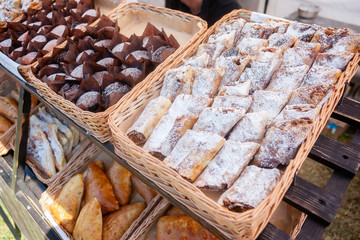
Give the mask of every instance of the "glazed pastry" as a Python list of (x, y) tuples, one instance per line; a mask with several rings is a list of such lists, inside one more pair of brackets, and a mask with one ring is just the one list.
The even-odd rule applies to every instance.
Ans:
[(318, 84), (320, 85), (312, 86), (302, 87), (295, 90), (291, 96), (291, 97), (288, 103), (289, 105), (298, 104), (312, 104), (316, 105), (320, 104), (321, 105), (327, 100), (334, 88), (333, 84), (327, 85), (329, 84)]
[(216, 240), (217, 238), (209, 232), (193, 219), (187, 216), (164, 216), (159, 219), (157, 223), (157, 240), (181, 240), (185, 239), (198, 240)]
[(132, 174), (124, 168), (118, 163), (114, 161), (113, 163), (106, 173), (109, 179), (114, 191), (115, 196), (120, 205), (125, 205), (129, 203), (132, 188), (131, 187), (131, 183), (130, 178)]
[(213, 98), (217, 93), (223, 74), (224, 76), (225, 69), (223, 68), (195, 68), (195, 75), (193, 84), (192, 89), (192, 95), (196, 96)]
[(242, 108), (246, 111), (248, 110), (253, 100), (253, 97), (251, 96), (237, 96), (233, 95), (235, 96), (216, 96), (212, 105), (212, 108)]
[(220, 86), (231, 86), (235, 84), (235, 83), (238, 79), (245, 68), (248, 64), (250, 60), (249, 58), (245, 57), (236, 56), (232, 56), (228, 57), (221, 56), (216, 60), (215, 67), (216, 69), (223, 68), (225, 68), (225, 71), (221, 81)]
[(33, 157), (37, 164), (49, 178), (53, 177), (56, 173), (55, 162), (55, 158), (49, 142), (44, 132), (41, 130), (31, 125), (31, 121), (30, 124), (30, 131), (29, 135), (27, 153), (31, 156)]
[(7, 119), (1, 115), (0, 116), (0, 136), (1, 136), (11, 128), (13, 124)]
[(179, 141), (172, 152), (168, 157), (164, 159), (164, 163), (178, 172), (182, 176), (192, 182), (197, 178), (216, 154), (221, 148), (225, 144), (226, 140), (218, 135), (213, 133), (207, 132), (197, 132), (192, 130), (188, 130), (185, 134)]
[(232, 186), (235, 181), (248, 164), (258, 149), (260, 145), (256, 143), (250, 142), (236, 142), (229, 140), (225, 144), (212, 161), (208, 165), (199, 177), (196, 179), (195, 184), (198, 187), (207, 189), (215, 191), (226, 189)]
[(69, 233), (73, 233), (76, 221), (80, 210), (80, 206), (84, 191), (84, 187), (83, 178), (82, 174), (77, 174), (68, 181), (64, 186), (60, 192), (59, 196), (55, 200), (49, 207), (51, 213), (54, 217)]
[(322, 66), (327, 67), (341, 69), (339, 70), (344, 71), (347, 65), (353, 57), (354, 55), (354, 53), (335, 54), (336, 53), (319, 53), (316, 58), (314, 62), (313, 66)]
[(195, 131), (203, 131), (215, 133), (223, 138), (232, 128), (245, 114), (245, 110), (240, 108), (229, 109), (227, 108), (205, 108), (203, 112), (200, 115), (198, 121), (194, 125), (192, 129)]
[(105, 214), (119, 209), (119, 205), (116, 199), (110, 182), (106, 175), (100, 168), (98, 165), (93, 162), (89, 164), (87, 172), (85, 179), (85, 192), (84, 203), (86, 204), (92, 200), (92, 199), (96, 198), (101, 206), (101, 210), (102, 214)]
[(267, 47), (269, 40), (262, 39), (256, 38), (252, 38), (248, 37), (250, 38), (244, 38), (237, 43), (236, 48), (240, 54), (247, 54), (251, 56), (252, 56), (256, 55), (260, 48), (265, 47)]
[(146, 202), (149, 205), (153, 199), (154, 198), (158, 195), (157, 194), (153, 189), (149, 187), (139, 179), (136, 176), (132, 175), (131, 177), (131, 181), (132, 185), (135, 189)]
[(194, 76), (194, 71), (192, 67), (190, 66), (181, 66), (181, 67), (173, 69), (168, 70), (165, 75), (162, 90), (161, 88), (160, 96), (167, 98), (172, 102), (173, 102), (178, 95), (183, 94), (191, 94), (191, 89)]
[(282, 65), (284, 66), (291, 67), (289, 66), (294, 67), (298, 66), (305, 65), (311, 66), (316, 56), (320, 49), (320, 44), (316, 43), (309, 43), (301, 41), (297, 41), (294, 46), (293, 48), (288, 49), (284, 52), (283, 61)]
[(322, 27), (315, 25), (310, 25), (294, 21), (295, 22), (291, 22), (286, 32), (288, 34), (298, 38), (303, 41), (308, 42), (312, 39), (317, 30), (318, 30)]
[(261, 112), (247, 113), (239, 122), (234, 128), (231, 133), (228, 139), (229, 140), (243, 142), (253, 142), (260, 143), (265, 134), (266, 127), (268, 123), (268, 114), (265, 110)]
[(251, 105), (249, 112), (256, 112), (267, 111), (268, 113), (268, 119), (270, 123), (280, 112), (287, 103), (292, 93), (292, 91), (286, 90), (272, 91), (268, 91), (258, 90), (260, 91), (255, 91), (253, 96), (254, 100)]
[(232, 187), (225, 192), (220, 198), (218, 202), (223, 205), (232, 210), (240, 212), (255, 208), (271, 193), (280, 180), (283, 173), (279, 170), (275, 168), (273, 169), (267, 169), (261, 168), (254, 166), (248, 166), (232, 186)]
[(87, 239), (98, 240), (102, 240), (103, 219), (102, 218), (101, 206), (99, 202), (98, 202), (96, 198), (92, 198), (81, 210), (76, 223), (73, 234), (73, 238), (76, 240), (83, 240)]
[(146, 208), (146, 204), (143, 202), (141, 203), (130, 204), (122, 207), (118, 210), (114, 212), (108, 214), (104, 216), (103, 221), (103, 227), (102, 240), (115, 240), (120, 239), (132, 224), (139, 216), (144, 209)]
[(258, 152), (254, 157), (253, 164), (265, 168), (275, 168), (280, 164), (284, 165), (288, 165), (290, 161), (295, 158), (298, 149), (303, 141), (305, 140), (313, 126), (313, 121), (308, 119), (298, 119), (294, 120), (278, 122), (268, 129), (264, 139), (262, 140), (260, 148)]
[(341, 75), (341, 70), (333, 68), (321, 66), (313, 66), (309, 71), (305, 77), (301, 86), (304, 87), (309, 86), (313, 86), (321, 84), (335, 84), (337, 80)]
[(297, 37), (287, 33), (283, 34), (277, 33), (273, 33), (268, 39), (269, 41), (268, 46), (271, 47), (277, 47), (283, 50), (284, 51), (293, 46), (298, 39)]
[(205, 108), (211, 103), (211, 99), (207, 98), (198, 97), (190, 95), (184, 95), (182, 94), (177, 97), (165, 116), (163, 116), (148, 139), (144, 146), (144, 150), (148, 151), (151, 154), (159, 158), (167, 157), (175, 146), (178, 140), (184, 135), (187, 130), (191, 128), (197, 120), (199, 115), (202, 111)]
[(16, 101), (8, 97), (6, 97), (0, 96), (0, 114), (4, 116), (13, 123), (16, 121), (18, 112), (18, 105)]
[(159, 97), (150, 101), (147, 105), (144, 110), (132, 126), (128, 129), (127, 134), (130, 139), (138, 145), (145, 143), (148, 138), (160, 120), (165, 114), (168, 110), (170, 108), (171, 104), (170, 100), (164, 97), (160, 96)]
[(294, 90), (300, 86), (303, 80), (309, 69), (310, 68), (306, 65), (301, 65), (296, 67), (280, 66), (280, 67), (275, 73), (270, 82), (266, 90), (281, 90), (283, 89)]
[(247, 81), (246, 81), (233, 86), (220, 86), (218, 96), (234, 96), (245, 95), (243, 96), (249, 95), (250, 88), (251, 84), (251, 80)]
[(284, 121), (286, 121), (298, 119), (309, 119), (313, 121), (314, 121), (317, 115), (318, 115), (321, 108), (321, 105), (302, 104), (299, 104), (295, 105), (287, 105), (277, 117), (275, 118), (274, 123)]

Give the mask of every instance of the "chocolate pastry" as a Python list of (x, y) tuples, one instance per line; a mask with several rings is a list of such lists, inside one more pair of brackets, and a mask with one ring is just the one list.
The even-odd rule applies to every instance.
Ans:
[(119, 101), (123, 96), (131, 90), (129, 86), (121, 83), (120, 82), (116, 82), (107, 86), (102, 93), (102, 97), (103, 105), (107, 108), (113, 105)]

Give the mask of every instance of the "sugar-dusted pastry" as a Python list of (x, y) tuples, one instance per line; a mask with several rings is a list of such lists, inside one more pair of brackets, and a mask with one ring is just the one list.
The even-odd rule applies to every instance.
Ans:
[(256, 38), (247, 37), (240, 40), (239, 41), (236, 46), (237, 51), (242, 54), (247, 54), (251, 56), (256, 55), (259, 49), (268, 45), (269, 40), (262, 39)]
[(194, 220), (188, 216), (182, 215), (176, 215), (174, 216), (164, 216), (159, 219), (157, 223), (157, 240), (182, 240), (186, 239), (197, 240), (216, 240), (218, 239), (207, 230)]
[(262, 62), (267, 62), (275, 60), (273, 59), (278, 59), (282, 58), (282, 49), (281, 49), (277, 47), (264, 47), (260, 48), (256, 55), (253, 57), (253, 61)]
[(84, 191), (84, 187), (83, 178), (82, 174), (77, 174), (68, 181), (61, 190), (60, 193), (53, 203), (49, 207), (51, 213), (54, 217), (69, 233), (73, 232), (78, 215), (79, 214), (80, 206)]
[(132, 185), (135, 189), (146, 202), (148, 204), (156, 197), (157, 193), (156, 191), (155, 191), (144, 183), (139, 179), (136, 176), (132, 175), (131, 178), (131, 183)]
[(275, 168), (280, 164), (285, 165), (289, 164), (290, 160), (294, 159), (299, 148), (302, 142), (305, 140), (313, 126), (313, 121), (308, 119), (295, 119), (297, 120), (284, 121), (276, 123), (267, 130), (265, 137), (262, 141), (260, 148), (258, 152), (254, 157), (253, 164), (265, 168)]
[(218, 94), (220, 96), (225, 96), (244, 95), (249, 95), (250, 88), (251, 84), (251, 80), (246, 81), (232, 86), (220, 86)]
[(130, 204), (122, 207), (118, 210), (114, 212), (108, 214), (103, 217), (103, 221), (102, 240), (113, 240), (120, 239), (129, 228), (132, 224), (139, 216), (146, 207), (145, 201), (140, 203)]
[(218, 135), (213, 133), (207, 132), (199, 132), (191, 130), (188, 130), (185, 134), (179, 141), (171, 153), (168, 157), (164, 159), (164, 163), (178, 172), (182, 176), (192, 182), (197, 178), (216, 154), (221, 148), (225, 144), (226, 140)]
[(320, 44), (316, 43), (309, 43), (302, 41), (298, 40), (295, 44), (293, 48), (287, 49), (284, 53), (282, 66), (290, 66), (294, 67), (302, 65), (306, 65), (311, 66), (316, 56), (320, 49)]
[(165, 75), (163, 85), (161, 91), (159, 95), (167, 98), (171, 101), (175, 101), (173, 100), (180, 94), (191, 94), (191, 89), (194, 75), (194, 71), (192, 67), (190, 66), (182, 66), (177, 68), (168, 70)]
[(247, 67), (241, 75), (240, 78), (240, 82), (251, 80), (250, 94), (257, 90), (264, 90), (268, 85), (271, 79), (271, 78), (275, 72), (279, 67), (281, 63), (281, 59), (275, 58), (271, 60), (264, 62), (255, 61), (251, 62), (250, 67)]
[(237, 31), (238, 30), (230, 30), (232, 31), (218, 33), (210, 35), (208, 41), (206, 42), (211, 43), (215, 43), (218, 45), (223, 45), (224, 47), (224, 49), (230, 49), (232, 48), (234, 44)]
[(81, 210), (76, 223), (73, 234), (73, 238), (76, 240), (83, 240), (87, 239), (96, 240), (102, 240), (103, 219), (101, 210), (101, 206), (99, 202), (98, 202), (96, 198), (92, 198)]
[(316, 116), (317, 116), (321, 108), (321, 105), (303, 104), (298, 104), (294, 105), (287, 105), (275, 119), (273, 123), (277, 122), (293, 120), (298, 119), (309, 119), (314, 121)]
[(320, 44), (321, 45), (320, 52), (322, 52), (333, 45), (335, 43), (340, 39), (349, 35), (353, 33), (353, 31), (347, 28), (321, 28), (316, 32), (311, 41), (311, 42), (315, 42)]
[(295, 66), (297, 67), (280, 66), (280, 67), (275, 73), (272, 78), (266, 90), (278, 90), (285, 89), (294, 90), (300, 86), (305, 76), (309, 69), (309, 66), (305, 65)]
[(119, 209), (119, 205), (116, 199), (113, 189), (109, 180), (104, 172), (100, 168), (96, 163), (92, 162), (89, 165), (85, 179), (85, 193), (84, 202), (85, 204), (89, 202), (95, 197), (101, 206), (101, 213), (105, 214)]
[[(206, 52), (202, 52), (201, 55), (198, 51), (198, 54), (193, 56), (185, 61), (184, 64), (185, 65), (191, 66), (194, 67), (201, 67), (205, 68), (209, 66), (211, 64), (212, 60), (212, 55)], [(222, 51), (219, 50), (219, 55)], [(200, 46), (199, 47), (200, 49)]]
[(290, 22), (288, 21), (279, 20), (275, 19), (267, 18), (269, 19), (264, 20), (262, 24), (267, 25), (265, 26), (270, 26), (275, 27), (275, 33), (283, 34), (285, 33), (287, 29), (290, 24)]
[(269, 41), (268, 46), (271, 47), (277, 47), (282, 49), (283, 51), (287, 49), (292, 47), (298, 39), (297, 37), (287, 33), (283, 34), (279, 33), (273, 33), (268, 39)]
[(222, 148), (208, 165), (202, 173), (196, 180), (194, 184), (198, 187), (215, 191), (219, 191), (231, 187), (235, 181), (248, 164), (258, 149), (260, 145), (258, 143), (248, 142), (237, 142), (228, 140)]
[(203, 112), (200, 115), (198, 121), (194, 125), (192, 129), (195, 131), (205, 131), (215, 133), (222, 137), (224, 137), (232, 128), (245, 114), (245, 110), (241, 108), (216, 108), (210, 107), (212, 108), (205, 108)]
[(280, 180), (282, 173), (279, 169), (268, 169), (260, 168), (256, 166), (247, 166), (240, 176), (232, 186), (232, 187), (225, 192), (220, 198), (218, 202), (223, 205), (232, 210), (240, 212), (255, 208), (271, 193), (277, 184)]
[(198, 50), (195, 56), (191, 57), (190, 59), (185, 62), (185, 64), (190, 65), (196, 67), (209, 67), (213, 65), (218, 57), (225, 51), (228, 49), (224, 44), (219, 44), (215, 42), (210, 42), (212, 43), (203, 43), (199, 45)]
[(318, 30), (322, 27), (315, 25), (310, 25), (294, 21), (295, 22), (291, 22), (286, 32), (287, 33), (298, 38), (303, 41), (308, 42), (312, 39), (317, 30)]
[(195, 75), (191, 94), (195, 96), (206, 97), (212, 98), (217, 94), (220, 83), (225, 71), (225, 68), (195, 68)]
[(241, 142), (255, 142), (259, 143), (265, 135), (266, 127), (268, 123), (268, 114), (265, 110), (261, 112), (247, 113), (239, 122), (235, 127), (231, 133), (228, 139), (229, 140)]
[(268, 113), (268, 119), (270, 123), (280, 112), (287, 103), (292, 93), (292, 91), (287, 90), (283, 90), (275, 91), (271, 90), (267, 91), (263, 90), (257, 90), (259, 91), (255, 91), (253, 95), (254, 99), (249, 110), (249, 112), (256, 112), (267, 111)]
[(227, 21), (223, 23), (219, 26), (216, 28), (215, 32), (218, 33), (225, 32), (229, 32), (235, 30), (241, 32), (241, 31), (243, 27), (246, 23), (246, 21), (242, 18), (237, 18), (239, 19), (234, 19)]
[(276, 31), (276, 26), (269, 24), (265, 24), (254, 22), (247, 22), (244, 26), (241, 33), (241, 38), (250, 37), (254, 38), (258, 38), (267, 39), (270, 35)]
[(313, 66), (322, 66), (340, 69), (342, 71), (344, 71), (346, 67), (349, 62), (353, 57), (355, 54), (350, 52), (348, 53), (339, 54), (333, 53), (319, 53), (316, 58), (314, 62)]
[(329, 53), (338, 53), (343, 54), (341, 53), (348, 52), (355, 53), (359, 51), (360, 49), (360, 35), (359, 33), (355, 33), (348, 36), (344, 37), (340, 39), (331, 47), (325, 50), (327, 51), (324, 52)]
[(220, 84), (222, 86), (230, 86), (235, 84), (235, 83), (238, 79), (245, 68), (248, 64), (250, 60), (251, 59), (247, 57), (235, 56), (224, 57), (226, 56), (220, 56), (220, 57), (216, 59), (215, 67), (216, 69), (223, 68), (225, 69), (225, 71)]
[(144, 149), (152, 154), (157, 157), (161, 158), (164, 156), (168, 156), (176, 144), (179, 139), (185, 134), (186, 130), (191, 128), (198, 118), (199, 114), (211, 103), (211, 99), (207, 98), (199, 97), (191, 95), (186, 95), (182, 94), (177, 97), (165, 116), (163, 116), (148, 139), (144, 146)]
[(309, 86), (313, 86), (321, 84), (335, 84), (337, 80), (341, 75), (341, 70), (335, 68), (320, 66), (313, 66), (306, 75), (301, 86), (304, 87)]
[(322, 105), (327, 99), (330, 94), (333, 90), (335, 85), (331, 84), (318, 84), (320, 85), (313, 86), (301, 87), (295, 90), (291, 96), (290, 101), (289, 99), (288, 105), (299, 104), (312, 104), (316, 105), (318, 104)]
[(251, 96), (237, 96), (233, 95), (235, 96), (216, 96), (212, 105), (213, 108), (242, 108), (246, 110), (244, 111), (247, 111), (251, 104), (253, 100), (253, 97)]
[(106, 174), (108, 177), (113, 188), (115, 196), (120, 205), (125, 205), (129, 203), (130, 198), (132, 189), (131, 186), (131, 182), (130, 178), (132, 174), (123, 167), (118, 163), (114, 161), (110, 168), (107, 170)]
[(127, 134), (130, 139), (136, 144), (139, 145), (145, 142), (153, 131), (160, 120), (165, 114), (171, 106), (171, 101), (167, 98), (160, 96), (149, 102), (141, 114), (137, 119), (133, 125), (128, 129)]

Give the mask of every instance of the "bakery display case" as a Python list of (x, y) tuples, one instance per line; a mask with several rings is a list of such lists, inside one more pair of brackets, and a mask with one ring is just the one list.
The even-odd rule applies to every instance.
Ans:
[[(0, 139), (4, 149), (0, 162), (0, 198), (26, 239), (78, 239), (90, 236), (95, 239), (173, 239), (183, 236), (201, 237), (205, 239), (302, 239), (310, 234), (320, 238), (326, 226), (332, 222), (347, 186), (358, 169), (359, 153), (356, 142), (360, 133), (356, 133), (352, 144), (348, 146), (319, 135), (330, 116), (355, 124), (359, 122), (358, 103), (341, 96), (358, 67), (359, 57), (359, 35), (348, 29), (333, 29), (293, 22), (243, 10), (234, 11), (208, 29), (201, 19), (175, 11), (138, 3), (122, 3), (113, 9), (113, 3), (106, 4), (106, 17), (91, 8), (88, 1), (80, 1), (79, 5), (66, 5), (71, 9), (58, 10), (60, 2), (44, 1), (35, 7), (37, 19), (49, 14), (45, 8), (50, 5), (55, 16), (59, 10), (63, 15), (65, 31), (54, 38), (55, 26), (45, 27), (49, 19), (39, 24), (37, 33), (32, 29), (38, 20), (31, 17), (3, 25), (0, 63), (5, 76), (1, 96), (16, 98), (18, 103), (0, 113), (17, 112), (9, 124)], [(327, 186), (323, 189), (295, 175), (307, 156), (335, 170)], [(47, 42), (56, 40), (50, 51), (43, 51), (45, 44), (30, 40), (44, 35)], [(36, 50), (41, 49), (25, 66), (15, 63)], [(87, 12), (92, 16), (84, 23), (75, 11)], [(17, 39), (27, 31), (29, 35), (23, 42)], [(19, 45), (7, 46), (7, 38)], [(184, 225), (193, 226), (191, 234)], [(5, 31), (10, 29), (13, 33), (10, 38)], [(12, 52), (21, 47), (18, 55)], [(231, 171), (222, 167), (230, 165)], [(171, 204), (178, 208), (169, 210)], [(73, 12), (70, 18), (66, 12)]]

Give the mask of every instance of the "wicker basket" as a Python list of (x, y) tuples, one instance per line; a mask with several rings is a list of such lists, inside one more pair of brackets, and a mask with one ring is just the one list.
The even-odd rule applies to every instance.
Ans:
[[(149, 215), (142, 223), (133, 233), (130, 239), (133, 240), (149, 240), (156, 239), (156, 223), (158, 222), (159, 218), (165, 215), (166, 211), (172, 207), (171, 203), (166, 200), (167, 199), (162, 198), (158, 205), (154, 209)], [(295, 239), (299, 232), (302, 226), (305, 219), (303, 214), (295, 213), (295, 215), (289, 213), (287, 214), (291, 214), (291, 221), (287, 223), (289, 225), (286, 227), (290, 228), (290, 236)]]
[[(89, 164), (93, 161), (100, 159), (104, 161), (105, 158), (105, 165), (110, 164), (113, 160), (106, 156), (102, 155), (101, 150), (94, 145), (92, 145), (79, 157), (78, 161), (72, 163), (70, 168), (66, 172), (62, 172), (57, 180), (53, 182), (45, 192), (43, 192), (39, 201), (43, 211), (47, 217), (51, 225), (57, 230), (60, 235), (65, 235), (68, 239), (73, 239), (71, 234), (66, 231), (61, 225), (56, 222), (50, 213), (49, 207), (53, 202), (55, 197), (57, 197), (63, 187), (71, 178), (77, 174), (85, 171)], [(122, 240), (128, 239), (132, 234), (148, 216), (153, 209), (157, 206), (161, 199), (160, 194), (152, 200), (146, 208), (140, 215), (132, 224), (128, 230), (124, 234), (121, 239)]]
[[(73, 168), (73, 164), (76, 164), (82, 156), (83, 153), (87, 151), (92, 146), (91, 141), (87, 139), (79, 143), (80, 144), (77, 148), (72, 151), (74, 151), (71, 157), (68, 161), (64, 168), (57, 172), (53, 177), (49, 178), (38, 165), (36, 159), (28, 155), (26, 157), (26, 164), (31, 168), (38, 180), (45, 184), (49, 186), (59, 178), (63, 172), (65, 172), (69, 171), (69, 169)], [(15, 144), (16, 130), (16, 124), (13, 124), (15, 125), (11, 128), (12, 132), (8, 133), (9, 137), (9, 140), (8, 140), (10, 148), (15, 151), (15, 147), (14, 142)], [(36, 113), (39, 107), (43, 106), (43, 104), (40, 104), (31, 110), (31, 114), (32, 114)]]
[[(151, 84), (147, 87), (141, 88), (137, 86), (130, 97), (121, 101), (120, 107), (109, 116), (109, 123), (113, 136), (116, 153), (120, 156), (127, 160), (129, 164), (140, 171), (145, 168), (144, 175), (151, 176), (148, 178), (171, 195), (182, 204), (216, 228), (226, 236), (231, 239), (252, 239), (257, 237), (265, 227), (273, 213), (281, 201), (290, 185), (294, 176), (307, 156), (334, 109), (341, 97), (345, 87), (345, 82), (349, 82), (358, 68), (357, 64), (360, 59), (359, 53), (357, 53), (342, 74), (337, 83), (335, 89), (323, 107), (310, 133), (299, 149), (295, 158), (286, 169), (279, 183), (268, 197), (261, 202), (256, 208), (242, 213), (233, 212), (222, 206), (207, 196), (197, 187), (184, 179), (175, 171), (166, 166), (163, 162), (151, 155), (142, 148), (134, 144), (126, 135), (126, 131), (138, 117), (149, 101), (159, 96), (160, 90), (162, 86), (164, 75), (167, 69), (163, 69), (161, 73), (151, 79)], [(199, 44), (207, 40), (210, 34), (214, 32), (215, 28), (225, 21), (242, 17), (246, 19), (250, 19), (252, 12), (241, 10), (237, 10), (225, 16), (206, 32), (191, 48), (187, 50), (183, 57), (187, 58), (195, 53)], [(181, 64), (181, 59), (179, 58), (168, 67), (174, 68)]]
[[(112, 21), (118, 21), (122, 34), (142, 33), (144, 27), (147, 22), (151, 22), (159, 29), (164, 28), (167, 34), (173, 34), (176, 38), (181, 40), (179, 49), (161, 64), (140, 83), (137, 85), (144, 86), (148, 86), (149, 79), (171, 63), (175, 58), (189, 47), (193, 45), (196, 40), (206, 31), (207, 25), (204, 21), (197, 17), (172, 10), (139, 3), (129, 3), (125, 4), (121, 4), (107, 15)], [(65, 99), (50, 89), (48, 85), (35, 77), (31, 69), (32, 66), (37, 66), (36, 62), (29, 66), (19, 66), (19, 71), (29, 84), (33, 86), (37, 89), (39, 94), (73, 120), (88, 131), (92, 135), (100, 141), (105, 142), (110, 140), (111, 136), (108, 124), (108, 115), (119, 107), (117, 103), (103, 112), (95, 113), (82, 110), (73, 103)], [(56, 48), (64, 48), (66, 45), (66, 41), (60, 45)], [(125, 99), (131, 95), (133, 91), (131, 91), (122, 98)], [(97, 21), (91, 25), (96, 27)]]

